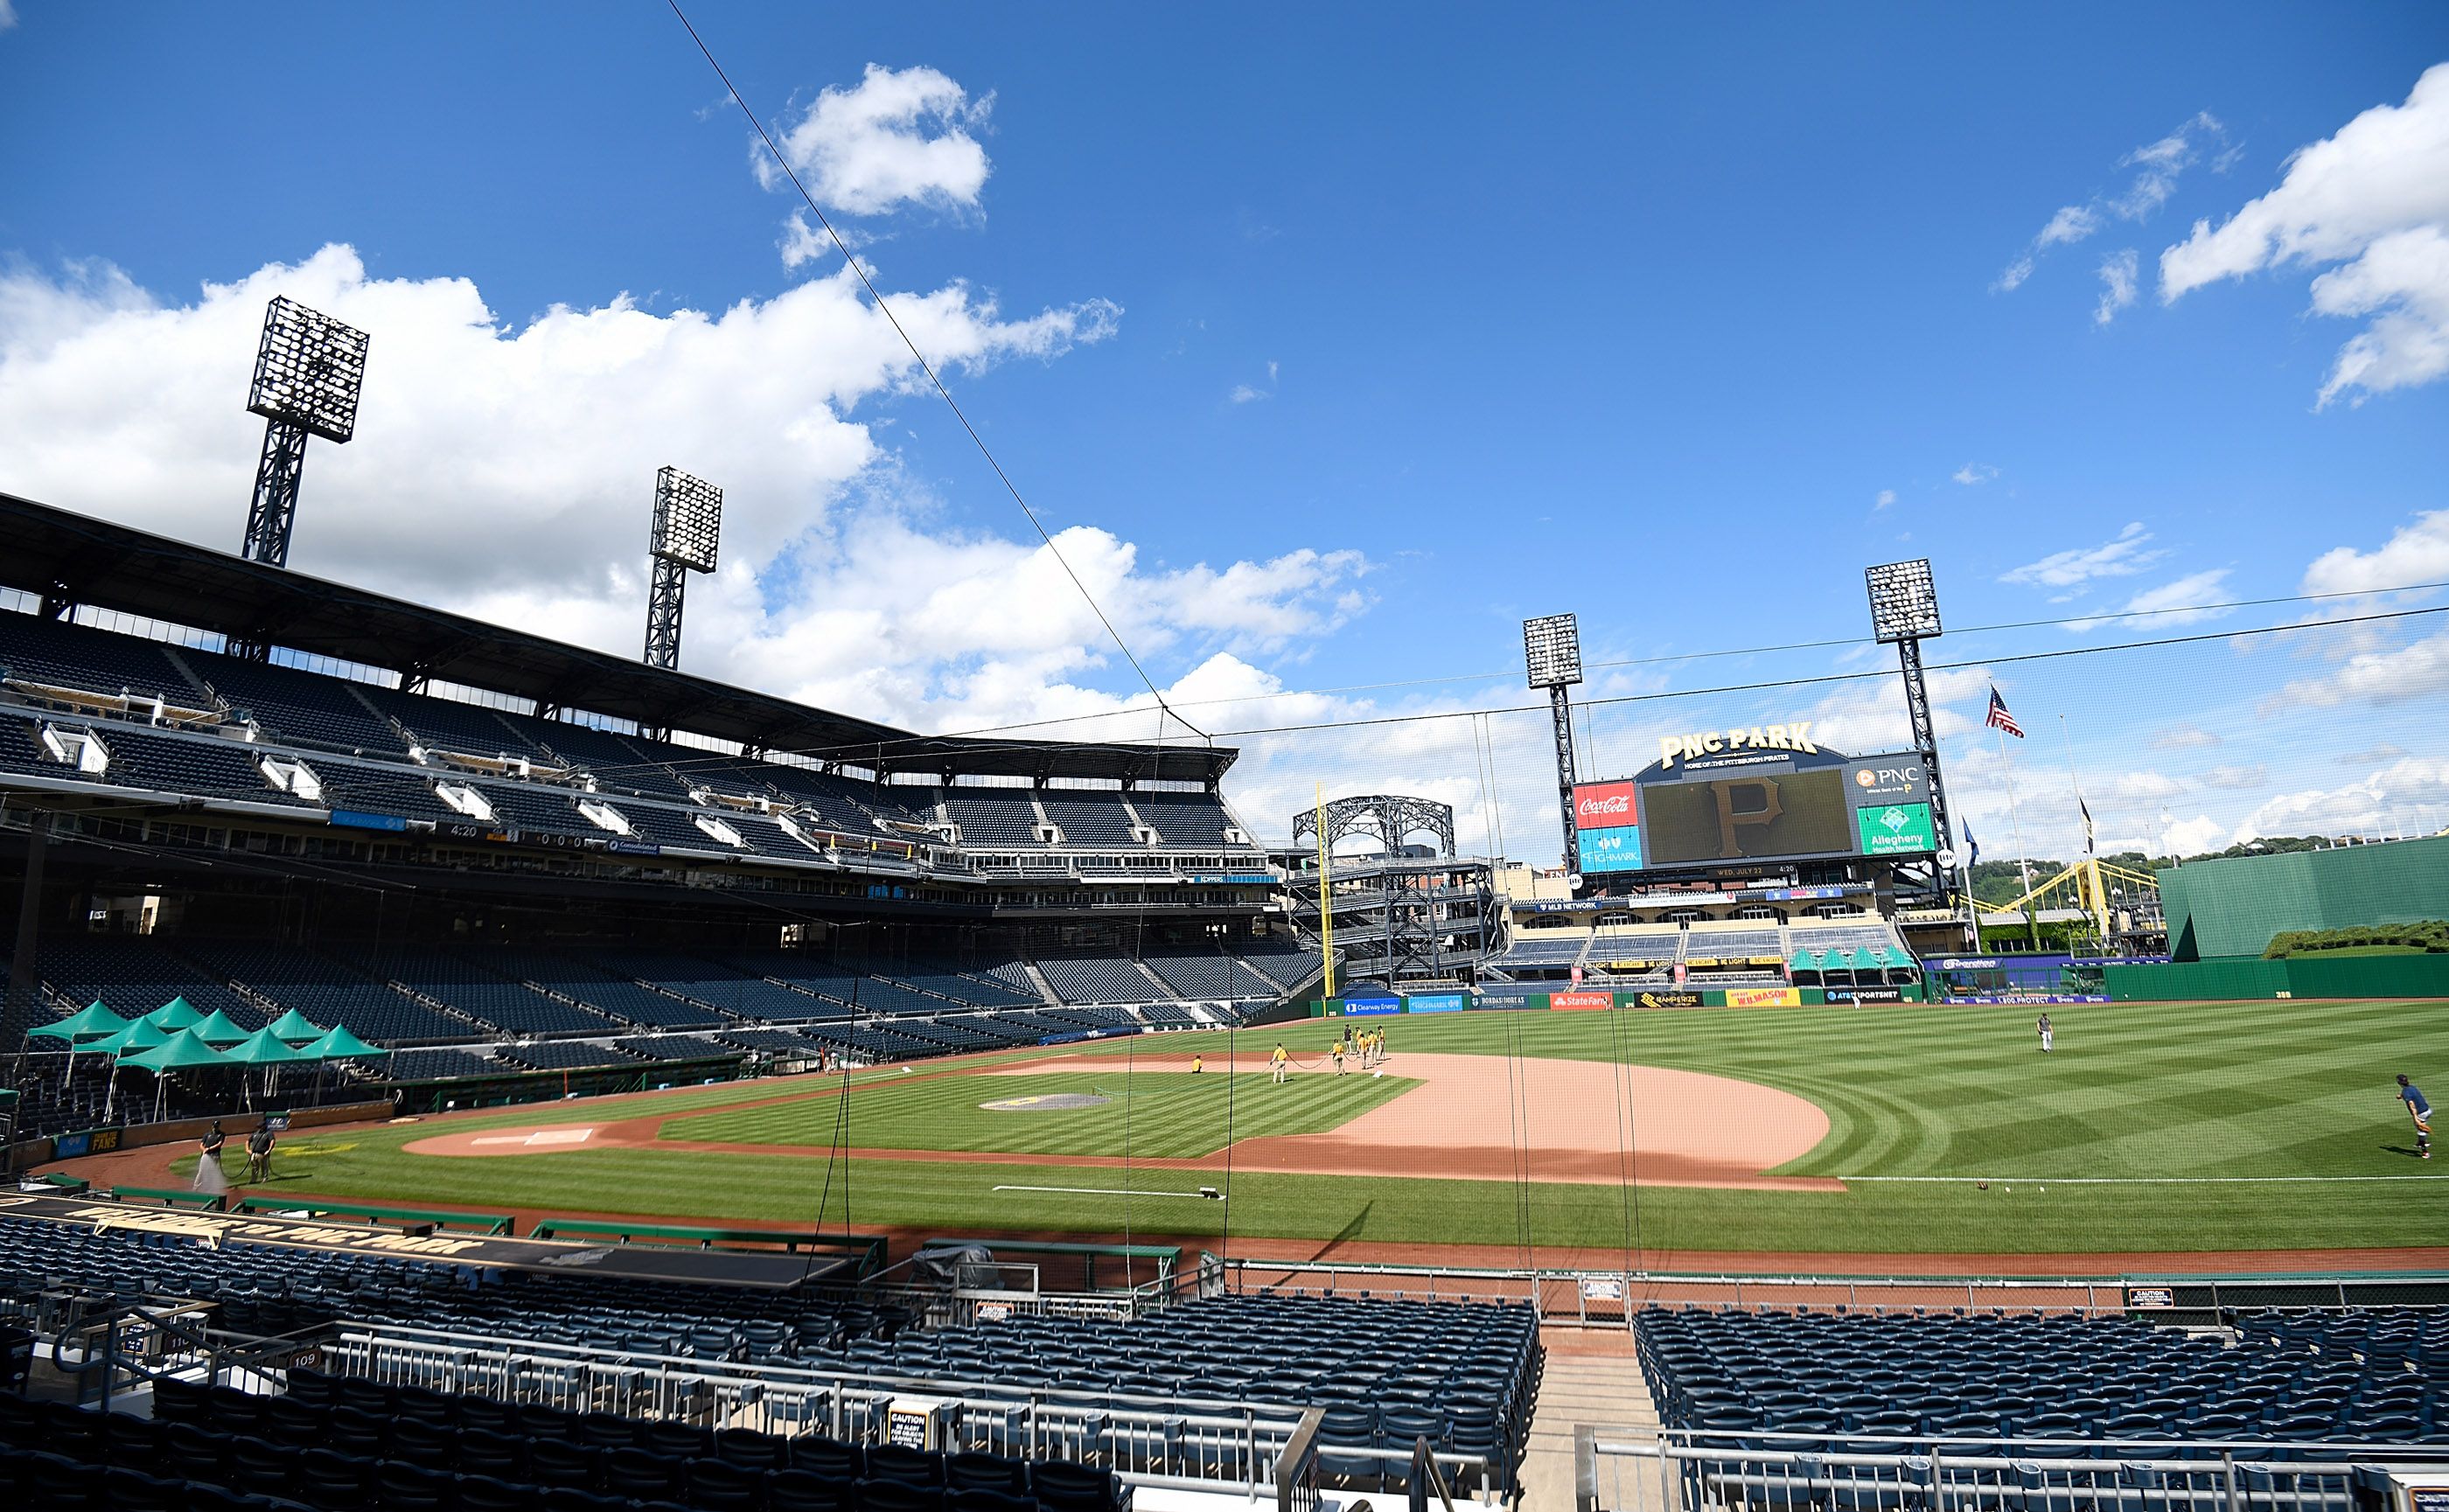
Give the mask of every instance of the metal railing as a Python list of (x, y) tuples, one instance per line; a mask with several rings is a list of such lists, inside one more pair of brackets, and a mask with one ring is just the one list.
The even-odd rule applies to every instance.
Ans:
[(2449, 1445), (2321, 1444), (2165, 1439), (1943, 1440), (1591, 1429), (1576, 1431), (1576, 1512), (1708, 1512), (1712, 1509), (1837, 1509), (1841, 1512), (2369, 1512), (2387, 1477), (2366, 1464), (2449, 1464)]
[(211, 1304), (178, 1299), (111, 1296), (66, 1290), (43, 1292), (25, 1312), (39, 1340), (47, 1339), (51, 1365), (73, 1383), (73, 1398), (79, 1406), (95, 1403), (107, 1412), (114, 1398), (167, 1376), (221, 1384), (253, 1394), (269, 1394), (284, 1388), (287, 1368), (319, 1361), (332, 1326), (320, 1323), (286, 1335), (265, 1336), (215, 1329), (208, 1325), (217, 1312)]
[(322, 1354), (325, 1368), (388, 1385), (422, 1387), (509, 1402), (791, 1435), (815, 1432), (848, 1443), (885, 1443), (895, 1406), (937, 1414), (952, 1445), (1028, 1458), (1056, 1458), (1112, 1469), (1131, 1483), (1274, 1495), (1277, 1464), (1302, 1420), (1298, 1409), (967, 1381), (909, 1373), (869, 1372), (714, 1361), (377, 1325), (343, 1324)]
[(1580, 1269), (1449, 1267), (1234, 1257), (1217, 1262), (1226, 1289), (1237, 1293), (1282, 1291), (1486, 1302), (1530, 1302), (1547, 1327), (1625, 1328), (1646, 1307), (1843, 1308), (1850, 1311), (2048, 1311), (2158, 1315), (2170, 1322), (2199, 1322), (2227, 1311), (2262, 1308), (2324, 1309), (2449, 1304), (2449, 1274), (2431, 1273), (2352, 1274), (2060, 1277), (1759, 1274)]

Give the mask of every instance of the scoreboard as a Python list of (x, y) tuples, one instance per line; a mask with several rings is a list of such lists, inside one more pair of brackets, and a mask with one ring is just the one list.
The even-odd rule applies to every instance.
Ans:
[[(1788, 732), (1807, 732), (1808, 725), (1770, 726), (1775, 741), (1757, 731), (1708, 736), (1719, 747), (1708, 750), (1698, 736), (1668, 742), (1662, 760), (1629, 779), (1576, 786), (1574, 793), (1580, 871), (1587, 874), (1862, 857), (1899, 859), (1933, 854), (1937, 847), (1928, 774), (1919, 754), (1905, 753), (1856, 757), (1826, 750)], [(1726, 738), (1750, 734), (1758, 742)]]

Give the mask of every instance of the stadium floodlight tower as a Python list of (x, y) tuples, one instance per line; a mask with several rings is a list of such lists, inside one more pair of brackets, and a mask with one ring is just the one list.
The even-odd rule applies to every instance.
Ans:
[(1932, 712), (1927, 693), (1919, 645), (1921, 640), (1942, 634), (1931, 562), (1926, 558), (1866, 567), (1866, 584), (1876, 641), (1898, 645), (1913, 741), (1927, 772), (1934, 833), (1938, 851), (1932, 883), (1938, 888), (1954, 864), (1951, 825), (1945, 803)]
[(289, 549), (307, 439), (313, 434), (341, 445), (352, 439), (370, 339), (369, 335), (282, 297), (275, 297), (267, 309), (246, 409), (268, 420), (241, 553), (246, 560), (284, 567)]
[(1548, 691), (1552, 706), (1563, 831), (1564, 868), (1578, 891), (1578, 852), (1573, 795), (1574, 760), (1568, 688), (1584, 680), (1576, 617), (1568, 613), (1527, 620), (1523, 624), (1528, 686)]
[(650, 666), (676, 670), (681, 639), (686, 572), (711, 573), (717, 565), (723, 495), (721, 488), (666, 465), (657, 475), (650, 549), (653, 565), (644, 659)]

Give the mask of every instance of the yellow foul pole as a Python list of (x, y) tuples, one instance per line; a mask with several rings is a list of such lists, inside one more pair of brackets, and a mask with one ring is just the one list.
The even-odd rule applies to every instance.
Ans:
[(1321, 918), (1323, 986), (1322, 998), (1332, 1001), (1335, 993), (1335, 971), (1332, 955), (1332, 919), (1330, 902), (1329, 849), (1321, 783), (1317, 786), (1316, 821), (1319, 848), (1319, 896)]

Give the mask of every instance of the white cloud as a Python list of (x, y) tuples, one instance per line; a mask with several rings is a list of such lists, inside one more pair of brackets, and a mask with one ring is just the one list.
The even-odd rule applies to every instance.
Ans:
[(2016, 567), (2002, 575), (1999, 582), (2016, 584), (2067, 588), (2077, 587), (2096, 579), (2131, 576), (2143, 571), (2167, 555), (2165, 551), (2149, 547), (2153, 537), (2141, 522), (2130, 523), (2117, 536), (2097, 545), (2060, 551)]
[[(993, 106), (993, 93), (973, 100), (959, 84), (935, 68), (921, 66), (897, 71), (870, 63), (856, 87), (825, 89), (797, 123), (783, 126), (778, 146), (815, 198), (829, 209), (869, 216), (912, 203), (958, 212), (975, 212), (992, 165), (973, 131), (984, 128)], [(762, 143), (752, 143), (754, 165), (762, 182), (778, 188), (783, 182)]]
[(2339, 764), (2353, 766), (2378, 766), (2404, 756), (2409, 753), (2394, 744), (2385, 741), (2365, 751), (2341, 754), (2334, 758)]
[(1968, 463), (1951, 475), (1953, 480), (1960, 485), (1971, 487), (1984, 484), (1999, 476), (1999, 469), (1995, 466)]
[(2427, 827), (2422, 820), (2449, 802), (2449, 760), (2408, 756), (2346, 786), (2331, 790), (2309, 789), (2276, 796), (2255, 809), (2236, 830), (2237, 840), (2274, 835), (2392, 833)]
[(1893, 507), (1898, 501), (1897, 491), (1891, 488), (1883, 488), (1879, 491), (1875, 498), (1874, 506), (1876, 509), (1886, 509)]
[(1269, 393), (1245, 383), (1236, 385), (1228, 395), (1228, 402), (1238, 405), (1260, 401), (1272, 397)]
[(18, 25), (19, 19), (11, 0), (0, 0), (0, 32), (12, 29)]
[(2207, 815), (2199, 815), (2193, 818), (2166, 824), (2155, 851), (2160, 855), (2180, 857), (2225, 850), (2228, 842), (2229, 827)]
[[(297, 568), (634, 656), (644, 611), (646, 518), (655, 469), (677, 464), (725, 488), (724, 570), (692, 586), (683, 664), (693, 671), (928, 729), (1106, 708), (1120, 701), (1093, 686), (1115, 679), (1103, 631), (1043, 545), (937, 527), (863, 413), (916, 391), (909, 353), (842, 268), (723, 311), (648, 314), (624, 298), (593, 309), (554, 308), (520, 326), (500, 321), (467, 279), (372, 279), (352, 249), (333, 245), (296, 266), (273, 265), (178, 304), (155, 299), (110, 268), (0, 274), (0, 488), (212, 545), (236, 545), (261, 430), (238, 405), (266, 299), (283, 293), (374, 334), (357, 438), (313, 449), (291, 562)], [(1356, 553), (1301, 548), (1248, 562), (1167, 565), (1109, 532), (1075, 526), (1057, 535), (1066, 555), (1142, 656), (1217, 670), (1327, 632), (1366, 606)], [(1011, 317), (962, 285), (888, 297), (922, 349), (943, 363), (977, 373), (1016, 356), (1049, 360), (1112, 333), (1121, 312), (1101, 299)]]
[(2180, 725), (2154, 732), (2150, 740), (2150, 748), (2160, 750), (2189, 749), (2216, 746), (2222, 743), (2222, 737), (2191, 725)]
[(2347, 703), (2382, 706), (2449, 693), (2449, 632), (2441, 632), (2392, 649), (2359, 652), (2346, 658), (2338, 670), (2322, 677), (2290, 682), (2264, 702), (2265, 713), (2291, 706), (2330, 707)]
[(2220, 618), (2233, 611), (2221, 603), (2223, 586), (2231, 569), (2218, 568), (2193, 573), (2132, 596), (2120, 612), (2128, 616), (2149, 618), (2129, 622), (2147, 622), (2154, 627), (2167, 628)]
[(2135, 303), (2138, 276), (2138, 253), (2130, 247), (2113, 253), (2103, 258), (2098, 270), (2103, 287), (2094, 314), (2094, 324), (2104, 326), (2112, 322), (2118, 312)]
[[(2119, 160), (2118, 168), (2134, 170), (2132, 178), (2119, 191), (2096, 193), (2086, 202), (2061, 206), (1994, 284), (2001, 292), (2015, 290), (2030, 278), (2042, 256), (2052, 247), (2082, 243), (2113, 220), (2138, 222), (2148, 219), (2170, 199), (2184, 171), (2198, 161), (2205, 144), (2227, 144), (2226, 127), (2206, 111), (2186, 122), (2168, 136), (2131, 151)], [(2225, 152), (2214, 162), (2214, 171), (2224, 170), (2231, 155)]]
[(2266, 786), (2270, 778), (2266, 765), (2256, 763), (2249, 765), (2227, 765), (2211, 768), (2196, 775), (2195, 780), (2203, 787), (2225, 790), (2241, 790)]
[(2379, 593), (2420, 584), (2449, 582), (2449, 509), (2422, 512), (2410, 524), (2399, 528), (2383, 545), (2367, 553), (2346, 546), (2336, 547), (2318, 558), (2307, 567), (2302, 584), (2304, 593)]
[(2188, 240), (2164, 250), (2160, 259), (2161, 298), (2169, 303), (2205, 284), (2288, 265), (2343, 264), (2315, 278), (2311, 293), (2316, 313), (2374, 319), (2342, 350), (2321, 392), (2320, 403), (2428, 382), (2449, 373), (2449, 63), (2427, 68), (2401, 105), (2379, 105), (2364, 111), (2332, 136), (2295, 152), (2278, 187), (2248, 202), (2217, 227), (2198, 220)]

